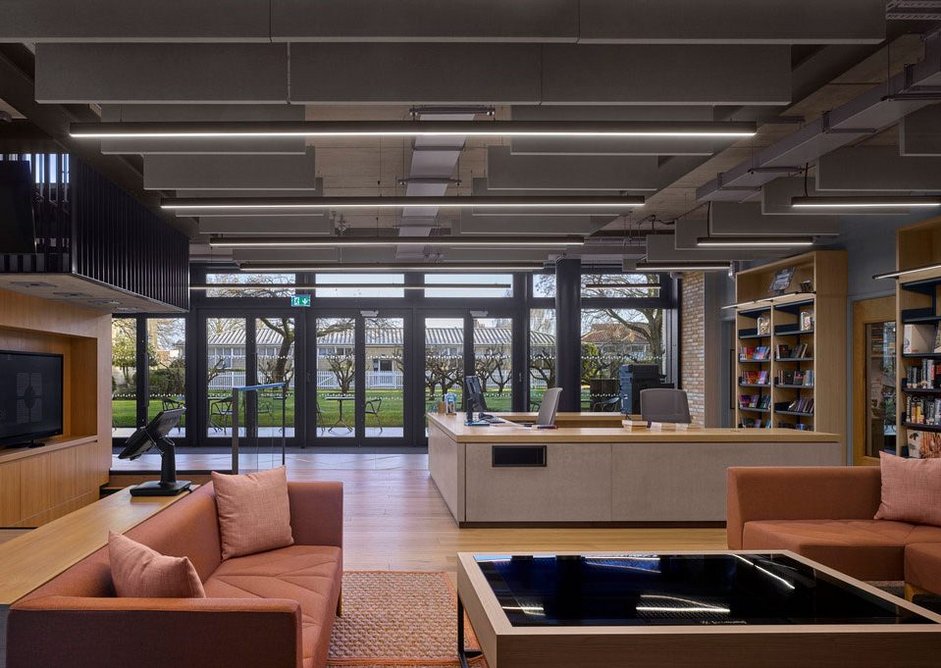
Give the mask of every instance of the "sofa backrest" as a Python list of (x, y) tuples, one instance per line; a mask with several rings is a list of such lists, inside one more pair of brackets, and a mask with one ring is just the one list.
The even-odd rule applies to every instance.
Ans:
[[(127, 536), (152, 548), (165, 555), (189, 557), (201, 578), (204, 582), (218, 567), (221, 562), (221, 548), (215, 499), (211, 484), (206, 484), (127, 532)], [(79, 562), (26, 597), (32, 599), (43, 595), (106, 597), (115, 595), (112, 582), (108, 550), (106, 546)]]

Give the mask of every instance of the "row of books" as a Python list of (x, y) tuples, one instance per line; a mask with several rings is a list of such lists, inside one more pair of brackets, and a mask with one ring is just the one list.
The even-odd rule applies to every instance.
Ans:
[(927, 360), (922, 360), (921, 365), (914, 365), (906, 368), (906, 387), (918, 389), (936, 388), (941, 387), (941, 365), (935, 360)]
[(770, 353), (770, 346), (760, 346), (752, 347), (742, 346), (739, 355), (741, 360), (765, 360), (769, 359)]
[[(800, 397), (787, 404), (784, 410), (791, 412), (803, 413), (808, 414), (813, 414), (814, 408), (814, 399), (811, 397)], [(777, 405), (776, 408), (780, 410), (780, 406), (785, 405), (782, 401), (782, 404)]]
[(804, 370), (796, 369), (794, 370), (778, 370), (777, 375), (777, 383), (780, 385), (801, 385), (807, 387), (813, 387), (814, 383), (814, 370)]
[(740, 408), (767, 409), (770, 407), (770, 395), (741, 394), (740, 397)]
[(768, 370), (762, 370), (758, 371), (754, 370), (747, 370), (742, 373), (740, 380), (740, 384), (753, 385), (767, 385), (769, 382), (769, 374)]
[(785, 344), (780, 344), (776, 346), (776, 359), (795, 358), (804, 358), (808, 357), (808, 352), (809, 348), (807, 343), (801, 343), (794, 346), (790, 346)]
[(937, 425), (941, 424), (941, 398), (907, 396), (905, 408), (906, 421), (910, 423), (929, 425)]
[(902, 350), (903, 354), (924, 354), (928, 353), (941, 352), (941, 334), (937, 325), (931, 324), (905, 324), (903, 328), (903, 343)]
[(780, 422), (778, 425), (779, 428), (783, 428), (799, 430), (806, 431), (812, 431), (813, 429), (812, 425), (806, 423), (796, 422), (789, 423), (785, 422)]
[(740, 426), (744, 428), (771, 428), (772, 424), (771, 420), (764, 420), (757, 418), (745, 418), (740, 422)]

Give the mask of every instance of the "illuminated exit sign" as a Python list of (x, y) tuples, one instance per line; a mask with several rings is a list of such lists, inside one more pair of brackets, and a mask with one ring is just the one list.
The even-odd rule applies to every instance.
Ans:
[(308, 294), (292, 295), (291, 298), (291, 307), (311, 307), (311, 295)]

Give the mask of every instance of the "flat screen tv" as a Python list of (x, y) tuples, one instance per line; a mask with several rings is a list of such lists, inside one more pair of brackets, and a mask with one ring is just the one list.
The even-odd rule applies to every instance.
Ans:
[(0, 446), (40, 445), (38, 440), (63, 433), (63, 357), (57, 354), (31, 353), (8, 351), (0, 351)]
[(33, 198), (34, 188), (29, 162), (21, 160), (0, 161), (0, 254), (31, 254), (36, 252), (35, 232), (35, 223), (33, 211)]

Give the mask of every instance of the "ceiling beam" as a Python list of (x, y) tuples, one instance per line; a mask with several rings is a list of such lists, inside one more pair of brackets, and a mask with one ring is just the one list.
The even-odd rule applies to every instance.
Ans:
[(902, 119), (899, 128), (899, 141), (900, 155), (908, 157), (931, 156), (941, 156), (941, 104), (935, 104), (910, 114)]
[(874, 43), (883, 39), (885, 27), (885, 0), (680, 0), (634, 3), (619, 0), (449, 0), (395, 0), (346, 0), (340, 3), (329, 0), (167, 0), (155, 3), (137, 3), (124, 0), (85, 0), (81, 12), (63, 12), (60, 0), (4, 0), (4, 23), (0, 25), (0, 41), (31, 42), (85, 41), (92, 42), (346, 41), (351, 42), (588, 42), (654, 44), (747, 43)]
[(226, 190), (230, 191), (253, 190), (281, 191), (291, 189), (308, 189), (311, 196), (316, 194), (316, 168), (314, 147), (310, 147), (303, 156), (257, 156), (235, 155), (226, 156), (206, 155), (182, 156), (144, 155), (144, 188), (148, 190)]
[(712, 202), (709, 209), (708, 228), (708, 236), (792, 236), (823, 235), (832, 236), (840, 233), (840, 219), (832, 216), (763, 215), (760, 202), (737, 203), (729, 202)]
[[(814, 179), (806, 179), (802, 177), (777, 178), (761, 187), (761, 210), (763, 214), (802, 216), (810, 215), (817, 216), (845, 216), (847, 211), (836, 208), (832, 209), (816, 209), (796, 208), (792, 207), (792, 197), (805, 197), (826, 196), (827, 193), (817, 192)], [(911, 215), (911, 208), (901, 208), (897, 210), (881, 209), (861, 209), (853, 211), (853, 215), (870, 215), (883, 216), (888, 214)], [(889, 191), (866, 192), (862, 190), (844, 193), (848, 196), (889, 196), (893, 194)]]
[(412, 103), (439, 104), (778, 105), (789, 103), (791, 96), (790, 48), (783, 46), (703, 45), (680, 46), (525, 44), (400, 44), (299, 43), (286, 44), (37, 44), (36, 99), (41, 102), (114, 103), (269, 103), (374, 104)]
[(523, 235), (527, 234), (550, 235), (589, 235), (601, 229), (610, 222), (610, 218), (590, 216), (565, 216), (545, 217), (523, 216), (486, 216), (474, 215), (469, 211), (462, 211), (460, 219), (451, 224), (453, 234), (470, 235)]
[[(715, 249), (703, 249), (697, 246), (698, 238), (709, 237), (708, 222), (707, 218), (694, 218), (688, 217), (677, 220), (675, 227), (674, 248), (678, 251), (693, 251), (700, 252), (704, 250), (717, 250)], [(747, 260), (760, 259), (779, 256), (781, 253), (780, 249), (776, 250), (740, 248), (722, 249), (722, 255), (735, 260)], [(703, 258), (708, 261), (713, 258)], [(674, 260), (680, 258), (668, 258)]]
[(215, 234), (247, 236), (252, 235), (279, 236), (320, 236), (332, 234), (334, 229), (333, 222), (324, 214), (308, 214), (308, 215), (288, 217), (280, 216), (233, 217), (225, 216), (204, 218), (199, 220), (199, 233), (204, 234)]
[(700, 138), (637, 137), (633, 138), (514, 138), (511, 143), (511, 153), (515, 156), (658, 156), (665, 155), (706, 156), (712, 155), (731, 145), (734, 141)]
[(902, 157), (895, 146), (858, 146), (844, 148), (821, 157), (818, 162), (816, 174), (816, 190), (821, 191), (861, 191), (876, 190), (898, 192), (925, 191), (941, 191), (941, 157)]
[(605, 156), (541, 156), (513, 155), (509, 147), (501, 146), (489, 146), (487, 153), (487, 167), (488, 189), (492, 191), (523, 190), (553, 191), (561, 190), (630, 191), (656, 191), (658, 187), (658, 160), (657, 156), (637, 157)]

